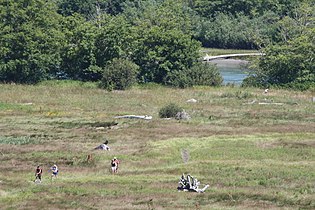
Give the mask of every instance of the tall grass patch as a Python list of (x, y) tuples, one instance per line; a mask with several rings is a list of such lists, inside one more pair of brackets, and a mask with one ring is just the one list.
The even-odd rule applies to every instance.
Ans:
[(12, 136), (0, 136), (0, 144), (5, 144), (16, 145), (20, 145), (33, 144), (41, 142), (38, 139), (29, 137), (27, 136), (14, 137)]

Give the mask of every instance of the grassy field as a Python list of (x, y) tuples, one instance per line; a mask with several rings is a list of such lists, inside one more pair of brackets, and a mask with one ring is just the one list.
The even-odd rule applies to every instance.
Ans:
[(257, 53), (257, 50), (252, 50), (236, 49), (227, 49), (211, 48), (203, 48), (200, 50), (201, 56), (205, 56), (206, 54), (214, 56), (219, 55), (231, 54), (246, 53)]
[[(139, 86), (127, 91), (117, 91), (109, 92), (96, 88), (95, 84), (65, 81), (61, 82), (48, 82), (33, 86), (16, 85), (12, 84), (0, 85), (0, 209), (315, 209), (315, 104), (311, 99), (315, 93), (271, 89), (267, 95), (260, 89), (246, 89), (238, 87), (198, 87), (187, 89), (175, 89), (154, 85)], [(176, 190), (181, 173), (189, 173), (198, 179), (202, 185), (211, 185), (204, 193), (182, 192)], [(175, 103), (183, 108), (192, 118), (188, 121), (178, 121), (174, 119), (160, 119), (157, 114), (161, 108), (170, 103)], [(118, 174), (112, 175), (109, 171), (109, 162), (116, 155), (121, 161), (121, 166)], [(154, 116), (152, 120), (127, 119), (114, 119), (115, 116), (129, 114)], [(41, 164), (44, 170), (42, 184), (33, 183), (36, 164)], [(59, 177), (51, 182), (49, 168), (55, 162), (60, 168)], [(91, 149), (103, 142), (106, 137), (109, 141), (110, 151), (96, 151)], [(197, 99), (197, 103), (186, 103), (191, 98)], [(91, 153), (94, 160), (87, 162), (87, 157)]]

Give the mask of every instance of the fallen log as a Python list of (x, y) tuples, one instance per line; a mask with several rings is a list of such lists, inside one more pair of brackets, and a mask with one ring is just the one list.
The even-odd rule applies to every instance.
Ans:
[(279, 103), (269, 102), (260, 102), (257, 104), (262, 105), (283, 105), (283, 103)]
[(140, 119), (151, 120), (152, 118), (152, 116), (144, 115), (122, 115), (124, 116), (119, 116), (113, 117), (117, 119), (121, 118), (136, 119)]

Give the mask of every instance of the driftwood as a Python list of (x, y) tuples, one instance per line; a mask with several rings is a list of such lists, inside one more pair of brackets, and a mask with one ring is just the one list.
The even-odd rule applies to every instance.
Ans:
[(260, 105), (282, 105), (285, 103), (272, 102), (268, 101), (264, 102), (258, 102), (255, 100), (252, 101), (244, 104), (255, 104), (256, 103)]
[(180, 191), (191, 191), (195, 192), (202, 193), (209, 187), (209, 185), (205, 185), (204, 187), (200, 189), (199, 187), (200, 183), (197, 179), (192, 176), (188, 174), (186, 178), (184, 174), (183, 173), (180, 179), (179, 184), (177, 189)]
[(260, 102), (257, 104), (262, 105), (283, 105), (283, 103), (279, 103), (269, 102)]
[(119, 119), (117, 118), (121, 118), (136, 119), (140, 119), (151, 120), (152, 118), (152, 116), (144, 115), (125, 115), (121, 116), (117, 116), (113, 118)]

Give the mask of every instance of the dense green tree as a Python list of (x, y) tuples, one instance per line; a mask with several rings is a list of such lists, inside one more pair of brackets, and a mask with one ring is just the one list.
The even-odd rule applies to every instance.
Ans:
[(105, 6), (104, 10), (107, 11), (105, 12), (111, 15), (116, 15), (122, 13), (124, 9), (124, 6), (127, 1), (128, 0), (108, 0), (105, 2)]
[(166, 29), (175, 29), (183, 31), (186, 34), (192, 34), (195, 23), (197, 20), (196, 14), (188, 5), (184, 0), (173, 1), (173, 0), (150, 0), (146, 1), (138, 1), (126, 3), (127, 6), (124, 8), (124, 12), (123, 14), (128, 21), (133, 25), (141, 26), (143, 28), (149, 28), (155, 26), (162, 27)]
[(128, 0), (56, 0), (59, 8), (59, 13), (65, 16), (70, 16), (76, 13), (78, 13), (85, 17), (86, 19), (90, 20), (94, 19), (99, 15), (103, 13), (106, 13), (112, 15), (117, 15), (123, 12), (124, 8), (127, 4), (128, 7)]
[(251, 77), (245, 80), (244, 85), (248, 85), (261, 86), (265, 87), (277, 85), (278, 86), (290, 87), (298, 89), (307, 89), (311, 87), (315, 87), (315, 65), (314, 61), (315, 55), (315, 39), (312, 37), (315, 37), (315, 30), (311, 30), (309, 35), (304, 35), (293, 39), (289, 41), (285, 44), (280, 44), (269, 46), (265, 51), (266, 55), (259, 61), (258, 68)]
[[(175, 12), (172, 1), (165, 1), (163, 6), (152, 1), (144, 3), (145, 7), (138, 6), (136, 7), (130, 7), (124, 15), (114, 16), (104, 16), (99, 33), (96, 38), (95, 46), (96, 50), (96, 66), (105, 67), (115, 58), (133, 60), (136, 64), (140, 66), (140, 70), (139, 79), (143, 82), (152, 82), (165, 83), (165, 78), (168, 72), (189, 68), (197, 61), (199, 54), (198, 50), (200, 46), (198, 42), (194, 41), (189, 34), (191, 31), (191, 24), (187, 24), (188, 18), (184, 14), (174, 22)], [(141, 10), (143, 16), (138, 16)], [(185, 30), (188, 34), (183, 33)]]
[(134, 54), (133, 59), (135, 63), (139, 65), (141, 69), (139, 76), (139, 79), (143, 82), (154, 82), (161, 83), (165, 84), (167, 74), (173, 71), (179, 71), (188, 68), (192, 67), (199, 57), (200, 43), (192, 39), (190, 35), (183, 34), (183, 32), (176, 30), (167, 30), (161, 27), (155, 26), (146, 30), (141, 33), (142, 38), (138, 40), (139, 44)]
[(132, 58), (140, 67), (139, 79), (143, 82), (149, 82), (166, 83), (166, 77), (169, 72), (182, 70), (191, 67), (197, 61), (199, 54), (198, 49), (199, 51), (200, 44), (192, 39), (192, 30), (194, 26), (193, 18), (195, 14), (188, 6), (186, 1), (173, 1), (169, 0), (161, 1), (143, 1), (127, 2), (128, 7), (125, 7), (124, 14), (125, 18), (133, 25), (136, 26), (136, 29), (138, 36), (134, 52)]
[(198, 35), (199, 39), (202, 41), (203, 45), (207, 47), (228, 48), (254, 48), (253, 43), (251, 39), (250, 30), (241, 30), (244, 28), (249, 29), (251, 23), (249, 19), (245, 16), (241, 16), (236, 18), (234, 16), (220, 13), (213, 21), (204, 22), (204, 29), (200, 32), (204, 33)]
[(268, 11), (272, 11), (280, 16), (288, 15), (292, 9), (296, 7), (302, 2), (308, 0), (254, 0), (256, 1), (250, 0), (217, 0), (213, 1), (205, 0), (191, 0), (191, 7), (201, 15), (201, 16), (210, 18), (215, 17), (217, 13), (222, 13), (236, 15), (240, 13), (251, 17), (264, 15), (263, 14)]
[(110, 16), (106, 16), (102, 23), (102, 27), (100, 29), (95, 41), (96, 55), (96, 64), (101, 67), (105, 67), (107, 63), (115, 58), (130, 59), (133, 55), (134, 50), (135, 52), (135, 43), (137, 38), (137, 34), (134, 27), (129, 23), (121, 16), (114, 17)]
[(78, 13), (85, 17), (87, 20), (93, 19), (103, 10), (105, 6), (106, 0), (56, 0), (59, 8), (59, 13), (65, 16), (70, 16), (76, 14), (74, 13)]
[(4, 0), (0, 2), (0, 82), (35, 83), (42, 80), (54, 74), (59, 70), (60, 58), (60, 49), (62, 48), (64, 41), (64, 35), (61, 33), (59, 24), (61, 16), (57, 14), (55, 6), (52, 2), (43, 0)]
[(99, 80), (101, 77), (101, 72), (95, 70), (98, 68), (90, 68), (91, 66), (96, 65), (96, 59), (95, 54), (96, 48), (94, 43), (99, 30), (96, 25), (89, 21), (85, 21), (85, 20), (80, 14), (76, 14), (73, 16), (69, 16), (65, 17), (62, 24), (64, 32), (66, 36), (65, 43), (64, 47), (61, 52), (62, 54), (62, 59), (61, 66), (59, 74), (64, 74), (65, 77), (68, 78), (87, 81)]
[(301, 13), (294, 10), (301, 4), (310, 0), (304, 0), (300, 1), (296, 0), (259, 0), (255, 1), (249, 0), (218, 0), (214, 1), (196, 0), (192, 0), (190, 6), (202, 17), (194, 29), (196, 39), (201, 41), (204, 47), (231, 48), (235, 48), (250, 49), (263, 47), (271, 43), (278, 42), (282, 39), (279, 33), (279, 28), (277, 22), (284, 17), (292, 18)]
[(305, 33), (306, 31), (315, 27), (315, 2), (311, 3), (301, 3), (298, 7), (291, 10), (292, 15), (283, 17), (278, 23), (277, 25), (279, 33), (279, 42), (286, 42)]
[(204, 47), (228, 48), (245, 49), (249, 49), (260, 48), (271, 42), (278, 41), (278, 32), (277, 23), (279, 19), (274, 13), (265, 13), (262, 17), (250, 18), (241, 14), (236, 16), (221, 13), (217, 14), (216, 18), (209, 21), (202, 19), (199, 25), (196, 29), (195, 38), (202, 42)]
[(314, 25), (315, 11), (315, 5), (302, 4), (297, 10), (302, 12), (294, 19), (287, 17), (281, 20), (279, 23), (283, 39), (279, 43), (270, 45), (264, 49), (266, 55), (260, 59), (253, 74), (244, 82), (244, 85), (269, 86), (272, 85), (297, 88), (300, 89), (306, 89), (311, 87), (315, 87), (315, 64), (314, 60), (315, 56), (315, 29)]

